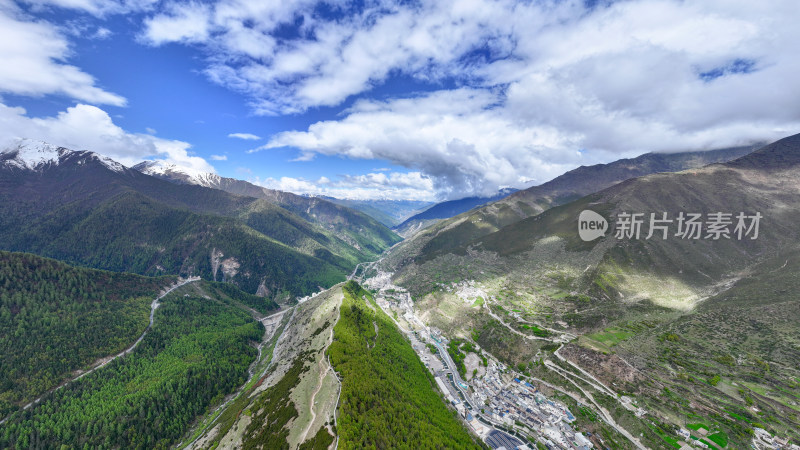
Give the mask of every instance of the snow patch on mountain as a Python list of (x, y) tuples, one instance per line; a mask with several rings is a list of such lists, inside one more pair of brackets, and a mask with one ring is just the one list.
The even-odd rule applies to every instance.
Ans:
[(215, 187), (219, 186), (221, 177), (217, 174), (195, 170), (195, 169), (188, 167), (161, 160), (152, 160), (142, 162), (133, 166), (133, 169), (137, 170), (145, 174), (187, 184), (192, 184), (207, 187)]
[(24, 138), (17, 140), (5, 150), (0, 151), (0, 161), (2, 165), (28, 170), (39, 170), (49, 167), (58, 165), (68, 158), (73, 156), (78, 158), (77, 164), (84, 164), (90, 159), (95, 159), (111, 170), (117, 172), (122, 172), (126, 170), (125, 166), (110, 158), (90, 151), (75, 151), (39, 140)]
[(88, 153), (92, 153), (92, 156), (97, 159), (108, 168), (113, 171), (118, 172), (124, 172), (126, 169), (126, 167), (120, 163), (108, 157), (94, 153), (90, 152)]
[(49, 164), (58, 164), (60, 160), (61, 149), (54, 145), (41, 141), (29, 139), (20, 139), (7, 149), (1, 152), (4, 164), (18, 167), (23, 169), (36, 170), (36, 169)]

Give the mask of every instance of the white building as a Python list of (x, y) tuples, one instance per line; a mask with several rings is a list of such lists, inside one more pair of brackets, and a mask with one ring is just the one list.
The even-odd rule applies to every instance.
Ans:
[(575, 443), (576, 443), (578, 447), (587, 448), (592, 448), (593, 446), (592, 442), (588, 439), (581, 433), (576, 433), (575, 436)]

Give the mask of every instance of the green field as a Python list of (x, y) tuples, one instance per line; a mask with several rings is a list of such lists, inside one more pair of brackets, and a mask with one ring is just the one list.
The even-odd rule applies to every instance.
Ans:
[(722, 448), (726, 447), (728, 443), (728, 439), (727, 435), (723, 432), (717, 432), (710, 435), (709, 434), (708, 439)]
[(613, 347), (635, 335), (634, 332), (629, 331), (614, 327), (610, 327), (602, 331), (586, 335), (581, 338), (583, 343), (588, 347), (607, 353), (611, 352)]
[(687, 424), (686, 426), (688, 429), (698, 431), (696, 430), (703, 429), (707, 430), (710, 428), (704, 424), (700, 423), (696, 423), (694, 424)]

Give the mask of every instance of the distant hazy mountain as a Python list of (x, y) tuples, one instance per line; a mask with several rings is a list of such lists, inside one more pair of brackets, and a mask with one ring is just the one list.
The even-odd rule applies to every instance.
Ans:
[(758, 145), (698, 152), (664, 153), (648, 153), (635, 158), (618, 160), (611, 163), (579, 167), (541, 185), (518, 191), (504, 198), (463, 214), (441, 221), (417, 234), (402, 244), (401, 251), (395, 253), (398, 257), (402, 254), (403, 259), (429, 258), (435, 254), (448, 251), (465, 243), (489, 234), (528, 217), (534, 216), (551, 207), (563, 204), (635, 177), (662, 172), (672, 172), (701, 167), (709, 164), (729, 161), (753, 151)]
[(340, 199), (331, 197), (323, 196), (326, 200), (358, 210), (374, 218), (388, 227), (394, 227), (415, 214), (422, 211), (431, 206), (434, 202), (407, 200), (364, 200)]
[(499, 191), (496, 195), (489, 197), (469, 197), (441, 202), (433, 205), (426, 209), (410, 217), (402, 223), (395, 227), (395, 231), (402, 236), (409, 237), (443, 219), (447, 219), (478, 207), (504, 198), (518, 190), (511, 188), (506, 188)]
[(340, 209), (347, 213), (314, 223), (268, 200), (234, 194), (197, 185), (172, 183), (140, 172), (88, 151), (75, 151), (26, 139), (0, 153), (0, 249), (30, 252), (90, 267), (152, 275), (170, 274), (199, 275), (209, 280), (230, 281), (249, 292), (282, 299), (295, 295), (304, 295), (344, 279), (356, 263), (373, 258), (399, 239), (394, 233), (364, 215), (327, 202), (335, 210)]

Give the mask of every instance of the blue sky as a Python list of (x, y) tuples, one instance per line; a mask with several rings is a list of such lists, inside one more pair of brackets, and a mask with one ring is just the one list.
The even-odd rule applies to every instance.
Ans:
[(795, 2), (700, 1), (634, 0), (615, 2), (469, 0), (400, 2), (382, 1), (282, 1), (227, 0), (186, 2), (143, 0), (0, 0), (0, 142), (24, 136), (104, 153), (128, 165), (143, 159), (160, 159), (198, 171), (211, 171), (278, 189), (351, 198), (444, 199), (490, 194), (505, 186), (524, 187), (547, 180), (577, 166), (609, 161), (650, 151), (703, 150), (773, 139), (800, 131), (800, 59), (794, 44), (800, 39)]

